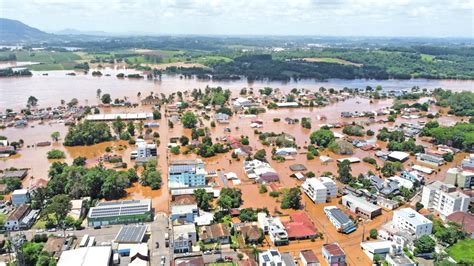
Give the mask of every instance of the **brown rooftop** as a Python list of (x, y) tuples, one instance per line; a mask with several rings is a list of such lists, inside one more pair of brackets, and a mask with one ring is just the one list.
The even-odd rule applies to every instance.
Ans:
[(49, 237), (43, 248), (43, 252), (44, 251), (52, 254), (61, 251), (62, 247), (63, 246), (65, 242), (65, 238), (55, 237)]
[(469, 233), (474, 233), (474, 215), (469, 214), (465, 212), (455, 212), (447, 216), (447, 220), (451, 221), (461, 225), (464, 230)]
[(25, 216), (29, 212), (30, 208), (28, 205), (24, 204), (22, 205), (21, 205), (12, 212), (8, 218), (8, 220), (19, 220)]
[(311, 263), (319, 263), (319, 261), (315, 254), (312, 250), (302, 250), (301, 252), (301, 256), (303, 256), (308, 264)]
[(342, 256), (346, 254), (344, 252), (337, 243), (331, 243), (333, 244), (329, 244), (323, 245), (323, 247), (325, 250), (333, 256)]
[(221, 224), (214, 224), (207, 226), (202, 227), (200, 237), (203, 240), (219, 238), (224, 237), (228, 237), (230, 236), (230, 232), (228, 228), (225, 224), (219, 223)]
[(251, 241), (255, 241), (259, 239), (261, 237), (261, 233), (259, 228), (257, 225), (247, 224), (246, 224), (241, 226), (240, 225), (239, 229), (243, 236), (249, 240)]

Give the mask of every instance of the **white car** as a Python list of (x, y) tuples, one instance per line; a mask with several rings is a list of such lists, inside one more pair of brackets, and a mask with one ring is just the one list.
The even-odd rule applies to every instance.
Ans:
[(161, 265), (165, 265), (165, 256), (161, 256)]

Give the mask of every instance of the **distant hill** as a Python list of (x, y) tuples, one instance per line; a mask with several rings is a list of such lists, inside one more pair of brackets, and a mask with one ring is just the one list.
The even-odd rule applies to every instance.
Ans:
[(56, 35), (44, 32), (36, 28), (31, 27), (19, 21), (10, 19), (0, 18), (0, 42), (3, 43), (12, 43), (10, 44), (19, 43), (53, 40), (59, 37)]
[(80, 35), (99, 36), (104, 36), (113, 35), (102, 31), (84, 31), (68, 28), (62, 30), (54, 32), (55, 34), (64, 35)]

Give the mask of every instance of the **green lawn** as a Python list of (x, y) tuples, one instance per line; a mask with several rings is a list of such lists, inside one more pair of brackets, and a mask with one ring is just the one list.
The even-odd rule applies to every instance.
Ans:
[(456, 244), (449, 248), (448, 249), (448, 253), (455, 261), (459, 263), (461, 260), (465, 262), (467, 262), (474, 263), (474, 240), (470, 239), (465, 239), (467, 240), (461, 240), (456, 243)]

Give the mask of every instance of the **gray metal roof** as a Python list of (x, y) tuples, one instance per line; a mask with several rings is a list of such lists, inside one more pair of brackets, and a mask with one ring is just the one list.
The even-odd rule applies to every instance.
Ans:
[(127, 226), (122, 226), (115, 239), (115, 242), (120, 243), (138, 243), (142, 242), (147, 229), (147, 225), (129, 225)]
[(143, 214), (147, 212), (151, 211), (151, 200), (127, 200), (129, 201), (109, 202), (103, 202), (99, 203), (96, 207), (92, 207), (89, 212), (88, 218), (92, 218), (111, 217), (123, 215), (132, 215)]
[(192, 165), (170, 165), (169, 169), (169, 173), (172, 174), (187, 172), (195, 172), (195, 166), (194, 164)]
[(332, 215), (339, 223), (344, 224), (348, 222), (350, 222), (350, 220), (347, 215), (344, 214), (341, 210), (337, 208), (332, 208), (334, 209), (330, 209), (330, 211)]

